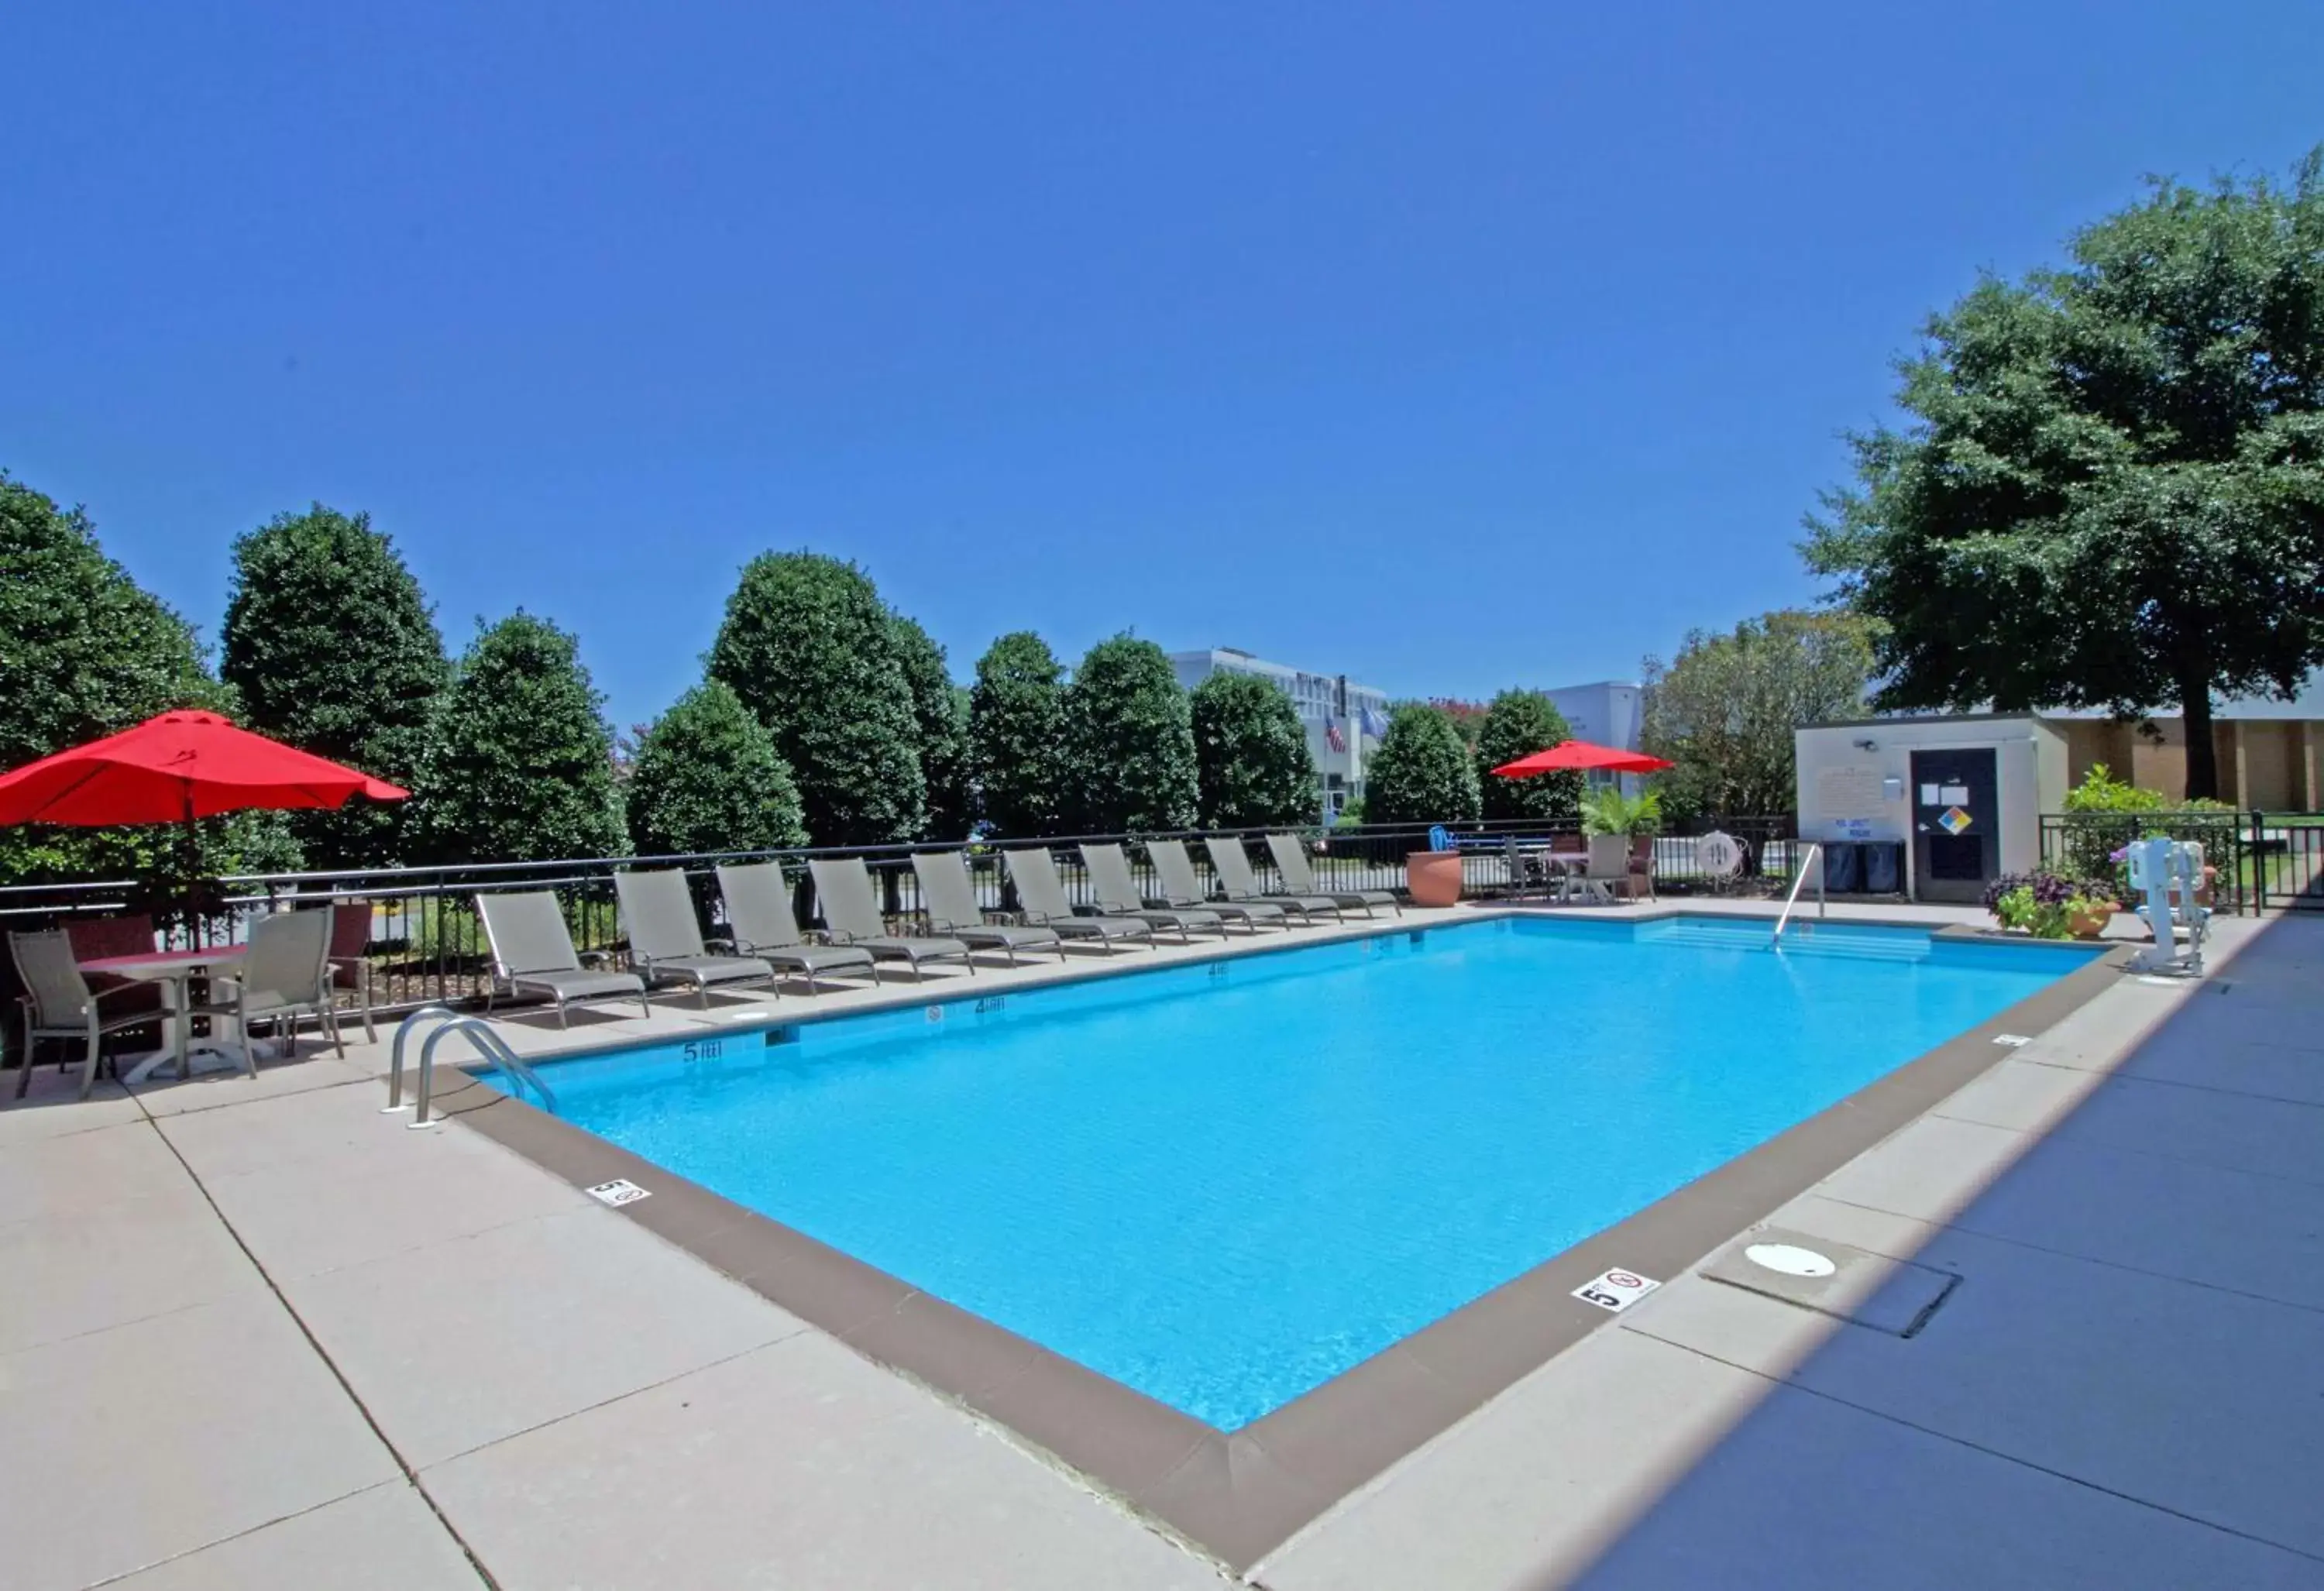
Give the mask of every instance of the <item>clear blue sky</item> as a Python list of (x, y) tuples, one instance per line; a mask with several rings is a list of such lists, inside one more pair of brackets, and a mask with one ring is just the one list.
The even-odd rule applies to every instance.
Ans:
[(650, 717), (696, 676), (737, 566), (761, 548), (807, 547), (856, 558), (969, 669), (994, 633), (1033, 626), (1067, 657), (1122, 627), (1174, 648), (1223, 643), (1416, 694), (1626, 676), (1683, 633), (1812, 595), (1791, 547), (1800, 513), (1846, 468), (1838, 432), (1876, 419), (1921, 317), (1992, 268), (2052, 259), (2068, 229), (2136, 196), (2142, 172), (2281, 171), (2324, 132), (2324, 5), (2277, 4), (1809, 5), (621, 5), (555, 2), (115, 5), (32, 0), (9, 9), (0, 118), (0, 468), (95, 514), (108, 548), (214, 637), (234, 534), (313, 499), (374, 514), (426, 583), (452, 645), (520, 604), (573, 627), (619, 723)]

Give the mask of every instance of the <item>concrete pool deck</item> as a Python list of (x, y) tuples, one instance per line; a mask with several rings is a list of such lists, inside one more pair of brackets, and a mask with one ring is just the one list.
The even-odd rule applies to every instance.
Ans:
[[(383, 1045), (319, 1058), (72, 1103), (52, 1068), (0, 1120), (0, 1516), (12, 1586), (1220, 1586), (1222, 1568), (1022, 1447), (1010, 1430), (903, 1378), (462, 1124), (416, 1133), (379, 1114)], [(1900, 1338), (1677, 1269), (1665, 1285), (1338, 1502), (1248, 1572), (1269, 1587), (1947, 1584), (2314, 1584), (2324, 1577), (2324, 1530), (2309, 1502), (2324, 1435), (2324, 922), (2221, 923), (2209, 980), (2164, 989), (2126, 978), (1781, 1209), (1775, 1225), (1959, 1277), (1923, 1330)], [(674, 1003), (652, 1017), (574, 1028), (576, 1043), (704, 1035), (734, 1020)], [(935, 997), (935, 979), (778, 1006), (785, 1015)], [(558, 1047), (557, 1033), (509, 1023), (528, 1051)], [(1834, 917), (1974, 917), (1833, 907)], [(1189, 954), (1175, 948), (1118, 957), (1124, 969)], [(983, 972), (978, 993), (1041, 975)]]

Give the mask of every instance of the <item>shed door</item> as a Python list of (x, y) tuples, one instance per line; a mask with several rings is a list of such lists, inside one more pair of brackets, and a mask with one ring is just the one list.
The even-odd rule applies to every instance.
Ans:
[(1988, 749), (1913, 751), (1911, 764), (1916, 899), (1942, 902), (1977, 902), (1999, 870), (1999, 823), (1996, 750)]

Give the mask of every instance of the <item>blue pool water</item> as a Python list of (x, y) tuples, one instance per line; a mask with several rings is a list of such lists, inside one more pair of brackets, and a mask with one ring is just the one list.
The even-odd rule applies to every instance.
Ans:
[(1408, 933), (790, 1028), (560, 1062), (548, 1071), (562, 1115), (585, 1128), (1224, 1430), (1240, 1427), (1846, 1096), (2084, 962), (2070, 952), (1933, 941), (1919, 932), (1828, 927), (1775, 954), (1765, 924), (1680, 918), (1648, 924), (1504, 920)]

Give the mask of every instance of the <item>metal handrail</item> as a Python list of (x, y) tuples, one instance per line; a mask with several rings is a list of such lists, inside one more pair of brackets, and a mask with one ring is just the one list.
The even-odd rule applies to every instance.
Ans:
[(389, 1102), (382, 1113), (399, 1113), (406, 1108), (401, 1102), (404, 1057), (407, 1041), (411, 1032), (425, 1023), (458, 1021), (460, 1014), (443, 1003), (426, 1005), (405, 1016), (396, 1029), (392, 1043)]
[(1771, 947), (1779, 943), (1806, 879), (1810, 861), (1816, 863), (1820, 919), (1828, 917), (1828, 909), (1820, 842), (1810, 842), (1802, 853), (1798, 869), (1786, 897), (1786, 902), (1770, 941)]
[(467, 1037), (481, 1057), (538, 1093), (544, 1108), (553, 1114), (557, 1108), (554, 1094), (538, 1074), (512, 1051), (504, 1039), (483, 1017), (460, 1016), (437, 1027), (423, 1044), (419, 1064), (413, 1121), (408, 1125), (416, 1129), (435, 1125), (429, 1113), (432, 1094), (433, 1056), (442, 1040), (456, 1034)]

